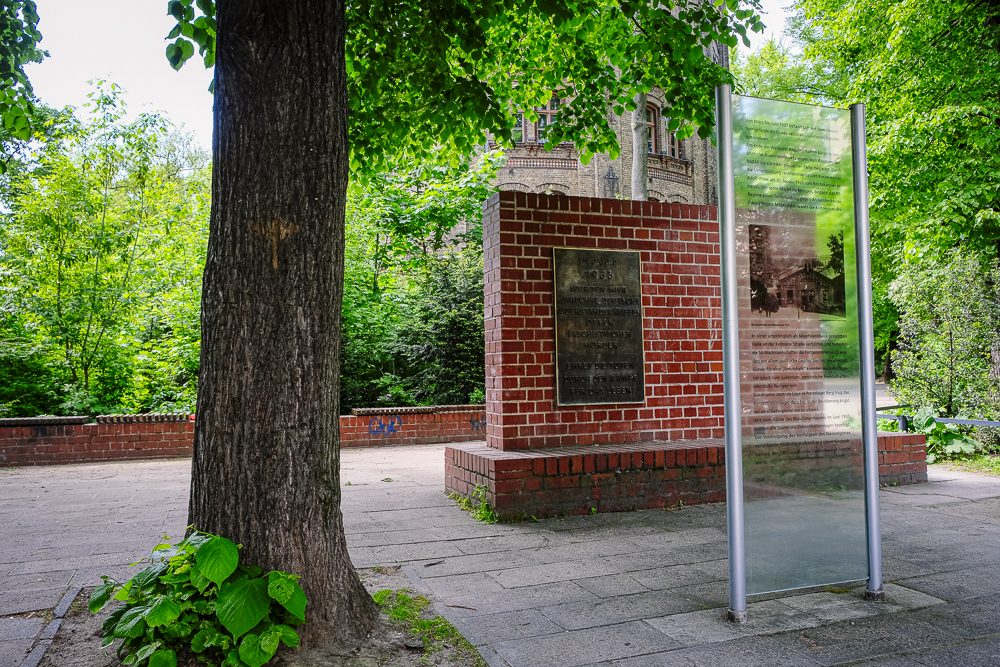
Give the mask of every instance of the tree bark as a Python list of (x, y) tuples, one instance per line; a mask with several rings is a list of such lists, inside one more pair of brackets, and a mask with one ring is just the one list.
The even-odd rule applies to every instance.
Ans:
[(632, 165), (631, 183), (632, 199), (640, 201), (648, 201), (648, 160), (647, 145), (649, 140), (648, 135), (648, 127), (646, 119), (646, 112), (647, 94), (638, 92), (633, 99), (637, 106), (632, 115), (633, 160)]
[(339, 473), (339, 352), (344, 251), (344, 217), (349, 158), (343, 0), (223, 0), (218, 3), (214, 117), (212, 207), (202, 306), (202, 344), (189, 517), (194, 529), (220, 534), (242, 545), (241, 562), (298, 574), (309, 601), (302, 645), (315, 647), (366, 636), (377, 620), (377, 610), (350, 562), (343, 527)]

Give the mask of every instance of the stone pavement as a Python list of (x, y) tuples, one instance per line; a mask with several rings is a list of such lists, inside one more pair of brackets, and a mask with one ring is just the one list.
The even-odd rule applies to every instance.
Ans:
[[(883, 490), (882, 497), (887, 603), (864, 603), (860, 588), (823, 590), (752, 600), (745, 627), (726, 623), (725, 510), (718, 505), (493, 525), (479, 524), (443, 495), (443, 445), (349, 450), (343, 452), (344, 513), (352, 556), (357, 567), (402, 564), (417, 590), (429, 593), (437, 606), (494, 666), (615, 664), (624, 667), (663, 665), (1000, 665), (1000, 479), (932, 468), (930, 484)], [(101, 572), (127, 577), (127, 564), (147, 555), (159, 536), (182, 533), (186, 514), (188, 461), (154, 461), (0, 470), (0, 616), (52, 607), (67, 588), (94, 583)], [(43, 618), (0, 618), (0, 667), (17, 667), (38, 638)]]

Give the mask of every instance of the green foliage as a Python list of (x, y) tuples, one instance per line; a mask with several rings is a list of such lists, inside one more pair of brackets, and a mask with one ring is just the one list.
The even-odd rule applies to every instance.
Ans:
[(468, 403), (482, 396), (485, 388), (482, 238), (482, 202), (494, 192), (488, 184), (501, 157), (488, 155), (474, 167), (467, 164), (453, 167), (443, 160), (419, 164), (407, 171), (379, 175), (349, 189), (341, 361), (341, 409), (346, 412), (355, 407)]
[[(497, 137), (510, 137), (515, 109), (524, 109), (529, 120), (535, 120), (533, 108), (546, 103), (554, 93), (567, 101), (549, 132), (548, 148), (565, 139), (575, 141), (585, 160), (598, 151), (618, 155), (619, 147), (607, 113), (609, 101), (617, 114), (633, 108), (635, 94), (660, 86), (672, 111), (671, 128), (684, 137), (696, 130), (706, 138), (714, 121), (713, 86), (731, 81), (729, 73), (705, 56), (719, 42), (732, 47), (748, 30), (761, 31), (757, 1), (721, 0), (677, 0), (664, 4), (625, 0), (550, 0), (522, 3), (497, 0), (482, 2), (374, 1), (347, 5), (346, 61), (350, 110), (351, 170), (358, 179), (388, 171), (398, 157), (426, 160), (442, 147), (454, 155), (468, 155), (484, 143), (486, 131)], [(177, 40), (168, 47), (167, 59), (177, 68), (192, 57), (197, 43), (207, 63), (214, 62), (215, 4), (210, 0), (197, 0), (197, 13), (190, 0), (170, 0), (168, 10), (178, 22), (168, 38)]]
[(494, 509), (487, 501), (487, 489), (483, 486), (477, 484), (474, 490), (471, 498), (465, 498), (456, 493), (449, 494), (449, 497), (457, 503), (462, 510), (469, 512), (473, 518), (484, 523), (493, 524), (500, 522), (500, 518), (496, 513)]
[(147, 660), (150, 667), (171, 667), (192, 662), (217, 665), (259, 667), (270, 661), (281, 644), (296, 648), (300, 639), (292, 626), (304, 623), (306, 600), (296, 575), (275, 571), (264, 575), (259, 567), (239, 564), (238, 546), (223, 537), (196, 532), (176, 544), (162, 543), (155, 547), (149, 565), (127, 582), (121, 583), (104, 576), (104, 583), (91, 593), (89, 609), (96, 614), (111, 600), (122, 602), (107, 618), (101, 628), (104, 648), (120, 640), (116, 654), (127, 665), (139, 665)]
[(2, 190), (4, 224), (0, 228), (0, 402), (10, 402), (13, 416), (139, 411), (177, 411), (193, 409), (200, 347), (200, 295), (211, 181), (206, 156), (190, 145), (190, 140), (171, 133), (166, 119), (145, 113), (128, 123), (118, 87), (99, 82), (88, 106), (91, 118), (81, 123), (69, 113), (48, 112), (45, 131), (20, 149)]
[(460, 634), (454, 626), (441, 616), (427, 617), (426, 610), (429, 604), (428, 599), (422, 596), (412, 596), (407, 588), (394, 591), (386, 589), (378, 591), (372, 597), (383, 613), (387, 614), (393, 622), (404, 627), (412, 634), (421, 638), (425, 645), (425, 655), (435, 652), (445, 645), (449, 645), (471, 658), (477, 667), (485, 665), (475, 648)]
[[(29, 139), (33, 134), (35, 107), (32, 89), (23, 66), (32, 62), (39, 63), (48, 53), (36, 47), (42, 37), (37, 28), (39, 18), (33, 0), (4, 0), (0, 5), (0, 114), (3, 131), (23, 140)], [(0, 165), (0, 173), (6, 171), (7, 164), (4, 160)]]
[(987, 259), (1000, 257), (1000, 101), (995, 86), (1000, 77), (1000, 7), (994, 2), (959, 3), (942, 0), (915, 3), (890, 0), (799, 0), (786, 28), (792, 47), (773, 42), (747, 59), (735, 62), (733, 75), (749, 94), (844, 107), (860, 101), (866, 104), (872, 234), (873, 282), (876, 347), (884, 359), (897, 335), (898, 304), (889, 295), (890, 287), (902, 268), (913, 264), (915, 272), (956, 250)]
[(913, 425), (916, 431), (925, 435), (927, 439), (926, 449), (928, 465), (940, 459), (959, 458), (966, 457), (975, 453), (983, 447), (975, 438), (969, 437), (961, 426), (955, 424), (934, 422), (934, 418), (938, 416), (933, 408), (926, 407), (918, 410), (913, 419)]
[(951, 466), (956, 469), (965, 470), (973, 472), (982, 473), (996, 476), (1000, 476), (1000, 456), (985, 454), (981, 454), (972, 457), (950, 462)]
[(997, 377), (991, 363), (991, 352), (997, 343), (997, 332), (1000, 328), (1000, 275), (995, 266), (990, 272), (977, 259), (955, 252), (938, 261), (927, 261), (921, 266), (909, 264), (892, 286), (891, 297), (901, 312), (899, 348), (892, 357), (896, 378), (892, 384), (893, 393), (901, 403), (930, 409), (948, 418), (967, 413), (986, 420), (998, 414), (997, 396)]

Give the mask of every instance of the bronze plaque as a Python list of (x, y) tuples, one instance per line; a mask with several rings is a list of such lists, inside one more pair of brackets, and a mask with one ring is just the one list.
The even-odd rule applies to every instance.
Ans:
[(556, 345), (556, 405), (627, 403), (643, 403), (645, 399), (640, 255), (639, 251), (617, 251), (571, 248), (553, 248)]

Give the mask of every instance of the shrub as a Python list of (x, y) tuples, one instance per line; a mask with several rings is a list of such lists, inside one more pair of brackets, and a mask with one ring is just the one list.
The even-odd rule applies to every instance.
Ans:
[(151, 667), (176, 667), (179, 661), (192, 661), (227, 667), (259, 667), (270, 661), (281, 643), (292, 648), (298, 646), (299, 636), (292, 626), (304, 623), (307, 600), (296, 575), (275, 571), (265, 574), (258, 566), (239, 564), (238, 546), (224, 537), (196, 532), (177, 544), (162, 543), (155, 547), (149, 565), (124, 584), (105, 576), (104, 583), (91, 593), (89, 610), (96, 614), (112, 599), (125, 603), (112, 612), (102, 625), (103, 648), (121, 640), (116, 652), (125, 665), (147, 664)]

